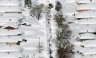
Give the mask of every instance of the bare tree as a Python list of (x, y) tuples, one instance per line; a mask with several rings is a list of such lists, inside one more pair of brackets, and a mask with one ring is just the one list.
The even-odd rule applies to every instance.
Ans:
[(62, 9), (62, 5), (58, 0), (56, 3), (55, 10), (60, 11)]
[[(69, 41), (71, 38), (71, 31), (68, 24), (63, 23), (63, 21), (66, 21), (64, 17), (62, 16), (64, 15), (61, 15), (57, 13), (57, 14), (54, 15), (54, 18), (57, 23), (58, 29), (56, 32), (58, 33), (56, 33), (57, 37), (55, 41), (56, 45), (58, 49), (57, 52), (58, 58), (71, 58), (72, 54), (71, 56), (73, 48), (73, 47)], [(60, 30), (59, 31), (59, 29), (60, 29)]]
[(63, 15), (62, 15), (57, 12), (58, 13), (54, 15), (54, 20), (58, 23), (56, 24), (60, 27), (62, 27), (63, 21), (67, 21), (66, 20)]
[(30, 11), (30, 15), (32, 16), (36, 16), (38, 19), (38, 21), (41, 16), (42, 10), (43, 12), (44, 4), (38, 4), (40, 5), (35, 5)]

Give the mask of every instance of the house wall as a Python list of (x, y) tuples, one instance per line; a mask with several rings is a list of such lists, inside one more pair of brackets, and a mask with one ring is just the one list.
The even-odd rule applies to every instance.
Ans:
[(17, 45), (17, 42), (7, 42), (8, 45)]
[(13, 27), (6, 27), (3, 29), (14, 30), (16, 29)]
[(83, 12), (88, 10), (77, 10), (77, 12)]
[(1, 26), (0, 26), (1, 29), (3, 27)]

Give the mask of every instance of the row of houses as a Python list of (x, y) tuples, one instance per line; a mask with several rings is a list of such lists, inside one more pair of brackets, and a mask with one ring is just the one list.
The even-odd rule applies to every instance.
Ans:
[[(41, 27), (41, 26), (38, 20), (35, 19), (37, 18), (31, 18), (25, 19), (25, 16), (23, 16), (22, 11), (23, 13), (22, 8), (22, 1), (20, 0), (0, 0), (0, 58), (21, 58), (36, 57), (36, 56), (38, 53), (38, 47), (41, 43), (42, 45), (44, 44), (43, 40), (45, 36), (45, 34), (43, 30), (43, 28), (36, 28), (37, 26)], [(42, 54), (41, 56), (43, 56)]]
[(79, 57), (77, 58), (96, 58), (96, 50), (95, 52), (96, 46), (96, 5), (95, 7), (96, 3), (96, 0), (65, 0), (68, 2), (64, 4), (67, 4), (63, 7), (65, 7), (64, 11), (63, 11), (67, 21), (69, 22), (69, 25), (72, 31), (72, 41), (71, 39), (72, 43), (73, 45), (74, 43), (74, 49), (73, 51), (75, 52), (74, 56), (77, 56), (75, 58)]
[(96, 6), (94, 5), (96, 5), (96, 1), (94, 0), (76, 0), (77, 8), (77, 12), (75, 14), (76, 20), (77, 18), (77, 23), (76, 23), (78, 27), (77, 30), (78, 28), (78, 34), (77, 38), (79, 41), (78, 40), (79, 44), (78, 46), (80, 46), (75, 48), (75, 49), (77, 52), (81, 57), (82, 58), (96, 58), (96, 50), (95, 52), (96, 46), (95, 47), (96, 43), (96, 25), (95, 27), (96, 23), (96, 12), (95, 14), (96, 10)]

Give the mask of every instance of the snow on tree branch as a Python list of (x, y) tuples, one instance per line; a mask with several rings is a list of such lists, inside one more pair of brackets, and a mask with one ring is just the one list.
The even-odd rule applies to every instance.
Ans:
[(36, 5), (31, 9), (30, 14), (32, 16), (36, 16), (38, 19), (38, 21), (41, 16), (42, 10), (43, 12), (44, 4), (38, 4), (40, 5)]

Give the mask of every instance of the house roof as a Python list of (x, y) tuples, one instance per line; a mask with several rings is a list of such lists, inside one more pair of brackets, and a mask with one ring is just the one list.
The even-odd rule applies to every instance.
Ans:
[(80, 57), (83, 58), (96, 58), (96, 55), (91, 55), (93, 56), (87, 55), (85, 56)]
[(9, 30), (9, 31), (5, 29), (0, 29), (0, 35), (4, 35), (2, 36), (7, 35), (16, 35), (24, 33), (22, 31), (17, 29), (15, 30)]
[(96, 4), (95, 3), (91, 3), (89, 4), (82, 4), (77, 6), (77, 10), (87, 10), (92, 9), (96, 9)]
[(92, 2), (89, 1), (91, 0), (75, 0), (79, 3), (96, 3), (96, 1), (94, 0), (92, 0)]
[(96, 39), (96, 35), (95, 34), (87, 33), (83, 33), (85, 34), (80, 34), (80, 39)]
[(21, 51), (21, 47), (17, 45), (12, 45), (10, 48), (10, 45), (4, 45), (6, 46), (1, 46), (0, 48), (0, 52), (20, 52)]
[(91, 32), (96, 32), (96, 28), (92, 27), (82, 27), (84, 28), (79, 28), (79, 33)]
[(9, 53), (0, 53), (0, 58), (15, 58), (24, 57), (24, 55), (22, 53), (18, 52), (15, 52), (11, 53), (7, 54)]
[(0, 6), (0, 12), (21, 12), (22, 11), (20, 7), (18, 6)]
[[(84, 45), (84, 47), (96, 47), (96, 40), (89, 40), (81, 42), (81, 45)], [(89, 44), (89, 42), (90, 42), (90, 43)]]
[(96, 54), (96, 48), (83, 48), (80, 50), (78, 51), (80, 52), (87, 55), (90, 54)]
[(81, 21), (80, 19), (78, 23), (81, 24), (96, 24), (96, 19), (82, 19)]
[[(16, 13), (0, 13), (0, 17), (5, 17), (8, 16), (6, 17), (10, 16), (13, 17), (11, 16), (17, 17), (21, 18), (20, 19), (24, 17), (22, 14)], [(1, 16), (1, 15), (2, 15), (3, 16)]]
[(0, 2), (0, 7), (2, 5), (7, 6), (11, 5), (10, 6), (14, 5), (12, 6), (20, 5), (20, 2), (15, 0), (13, 1), (12, 1), (4, 0), (6, 1), (2, 0)]
[[(20, 18), (12, 16), (8, 16), (6, 17), (0, 17), (0, 22), (19, 22), (17, 21), (20, 20)], [(12, 21), (10, 21), (10, 20), (11, 20)]]
[(19, 36), (9, 36), (11, 37), (4, 36), (6, 37), (1, 37), (0, 40), (0, 42), (15, 42), (22, 41), (23, 37)]
[[(90, 11), (86, 11), (82, 12), (78, 12), (76, 15), (76, 18), (85, 18), (96, 17), (96, 12)], [(91, 15), (90, 16), (90, 14), (91, 14)]]
[(9, 22), (11, 23), (6, 23), (2, 25), (4, 29), (5, 28), (8, 27), (8, 26), (16, 28), (18, 28), (18, 24), (13, 22)]

